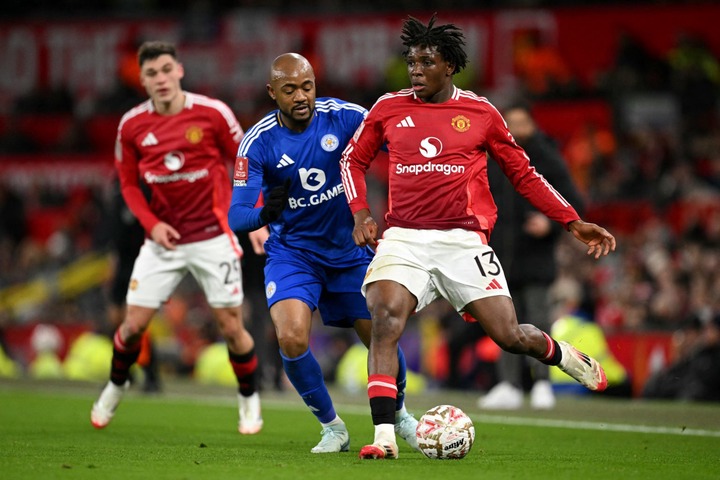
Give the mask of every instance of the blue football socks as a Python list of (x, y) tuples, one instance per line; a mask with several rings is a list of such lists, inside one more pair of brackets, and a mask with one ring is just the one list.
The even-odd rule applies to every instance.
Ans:
[(326, 386), (320, 366), (309, 348), (307, 351), (298, 357), (292, 359), (285, 356), (280, 352), (284, 368), (288, 378), (305, 403), (321, 423), (325, 424), (329, 423), (335, 419), (336, 413)]
[(397, 411), (401, 410), (404, 405), (405, 392), (407, 384), (407, 370), (405, 357), (402, 349), (398, 345), (398, 363), (399, 367), (398, 374), (396, 380), (397, 389), (396, 406), (395, 410)]

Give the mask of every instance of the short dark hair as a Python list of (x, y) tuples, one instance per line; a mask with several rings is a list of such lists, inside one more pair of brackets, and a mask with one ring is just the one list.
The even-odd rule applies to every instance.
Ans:
[(531, 118), (533, 117), (532, 112), (532, 106), (530, 102), (524, 99), (514, 99), (509, 103), (502, 109), (503, 115), (508, 112), (514, 110), (521, 110), (526, 112)]
[(434, 27), (436, 19), (435, 13), (430, 20), (427, 26), (414, 17), (409, 16), (404, 23), (402, 30), (401, 40), (406, 49), (403, 53), (404, 58), (409, 53), (409, 49), (414, 46), (429, 47), (436, 47), (443, 59), (455, 67), (454, 73), (458, 73), (464, 69), (467, 64), (467, 55), (463, 47), (465, 46), (464, 35), (461, 29), (453, 24), (447, 24)]
[(177, 60), (177, 53), (175, 45), (173, 43), (162, 41), (146, 41), (139, 47), (137, 56), (139, 64), (142, 68), (143, 63), (148, 60), (152, 60), (164, 54), (170, 55)]

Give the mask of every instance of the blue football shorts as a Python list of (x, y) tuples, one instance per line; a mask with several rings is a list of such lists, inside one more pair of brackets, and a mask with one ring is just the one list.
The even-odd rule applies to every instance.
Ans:
[(318, 309), (324, 325), (346, 328), (352, 328), (356, 319), (371, 319), (361, 288), (370, 258), (365, 262), (360, 260), (358, 265), (339, 268), (325, 266), (313, 259), (311, 253), (295, 250), (276, 255), (270, 255), (267, 259), (265, 269), (265, 291), (269, 308), (278, 301), (289, 299), (298, 299), (307, 304), (312, 311)]

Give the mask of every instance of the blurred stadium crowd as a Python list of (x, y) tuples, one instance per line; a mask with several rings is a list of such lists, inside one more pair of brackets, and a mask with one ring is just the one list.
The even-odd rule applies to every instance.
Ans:
[[(598, 262), (586, 257), (582, 248), (568, 236), (556, 252), (559, 274), (553, 289), (557, 315), (578, 314), (599, 326), (608, 339), (633, 337), (635, 353), (614, 351), (627, 368), (638, 363), (637, 354), (648, 358), (633, 384), (632, 394), (640, 395), (646, 378), (671, 364), (689, 359), (700, 350), (720, 351), (720, 106), (720, 43), (711, 43), (706, 35), (677, 25), (672, 46), (660, 51), (629, 30), (618, 35), (608, 64), (589, 79), (557, 47), (558, 39), (531, 28), (513, 37), (511, 77), (491, 83), (479, 73), (458, 78), (458, 85), (484, 95), (500, 109), (519, 98), (532, 102), (537, 123), (557, 140), (577, 185), (587, 200), (587, 219), (602, 224), (618, 237), (618, 252)], [(63, 85), (44, 86), (18, 95), (2, 94), (7, 101), (0, 114), (0, 338), (3, 348), (25, 368), (39, 352), (29, 341), (35, 324), (59, 326), (68, 340), (86, 331), (107, 334), (105, 295), (112, 268), (108, 214), (112, 183), (112, 142), (120, 114), (146, 98), (138, 83), (133, 44), (117, 57), (117, 80), (90, 100)], [(48, 22), (48, 15), (80, 11), (75, 18), (103, 15), (117, 19), (146, 14), (180, 26), (180, 49), (213, 43), (222, 18), (258, 8), (288, 15), (314, 12), (339, 13), (347, 10), (346, 1), (293, 2), (245, 0), (224, 2), (140, 0), (46, 2), (37, 0), (4, 4), (2, 16), (29, 22)], [(169, 364), (179, 374), (191, 373), (203, 348), (217, 340), (201, 297), (190, 282), (165, 307), (156, 333)], [(453, 313), (440, 306), (419, 314), (415, 333), (405, 338), (418, 343), (406, 349), (415, 369), (442, 386), (450, 374), (439, 353), (457, 334)], [(333, 66), (305, 44), (303, 51), (317, 67), (319, 96), (336, 96), (370, 107), (379, 94), (406, 86), (403, 62), (386, 64), (383, 82), (340, 82), (331, 76)], [(272, 328), (265, 311), (262, 282), (262, 261), (246, 246), (245, 282), (255, 338), (268, 340), (264, 354), (268, 380), (279, 387)], [(264, 81), (256, 85), (253, 96), (240, 102), (224, 90), (203, 92), (228, 100), (246, 129), (273, 106), (265, 96)], [(582, 14), (603, 13), (599, 1), (501, 0), (483, 3), (486, 9), (577, 7)], [(471, 344), (469, 357), (460, 366), (466, 388), (487, 388), (493, 375), (477, 367), (484, 362), (481, 344)], [(316, 329), (316, 340), (325, 347), (326, 375), (335, 377), (337, 361), (352, 342)], [(434, 2), (369, 2), (355, 8), (364, 13), (391, 12), (403, 17), (407, 9), (420, 17)], [(704, 2), (638, 2), (650, 13), (657, 3), (691, 9)], [(469, 10), (478, 2), (447, 0), (440, 11)], [(377, 173), (377, 202), (382, 203), (383, 176)], [(661, 338), (659, 350), (644, 344), (642, 338)], [(64, 357), (70, 349), (45, 341)], [(592, 41), (588, 39), (586, 55), (594, 55)]]
[[(487, 8), (537, 7), (585, 6), (591, 5), (628, 4), (619, 0), (610, 1), (596, 0), (486, 0), (480, 5), (474, 0), (446, 0), (439, 2), (432, 0), (371, 0), (363, 2), (350, 3), (339, 0), (307, 0), (303, 2), (296, 2), (285, 0), (108, 0), (101, 1), (85, 0), (66, 0), (62, 1), (42, 0), (9, 0), (5, 3), (4, 14), (18, 16), (67, 15), (69, 11), (74, 15), (134, 15), (191, 13), (195, 9), (221, 14), (236, 9), (245, 9), (260, 8), (291, 13), (317, 14), (322, 13), (350, 13), (400, 11), (418, 11), (434, 9), (449, 10)], [(661, 0), (633, 0), (632, 5), (652, 5), (669, 3)], [(686, 0), (671, 3), (684, 4), (695, 4), (704, 2), (696, 0)]]

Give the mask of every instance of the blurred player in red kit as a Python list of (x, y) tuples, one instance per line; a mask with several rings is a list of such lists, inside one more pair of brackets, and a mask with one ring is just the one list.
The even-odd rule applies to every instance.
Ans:
[[(368, 361), (368, 393), (375, 433), (373, 442), (360, 450), (360, 459), (397, 458), (398, 452), (394, 429), (397, 362), (397, 345), (409, 316), (442, 296), (457, 310), (477, 322), (504, 351), (531, 356), (550, 365), (556, 365), (591, 390), (603, 391), (608, 383), (600, 364), (566, 343), (553, 340), (548, 334), (529, 324), (519, 325), (502, 268), (488, 241), (498, 214), (488, 186), (486, 153), (492, 156), (517, 190), (547, 217), (559, 223), (590, 248), (588, 252), (597, 258), (615, 248), (615, 238), (602, 227), (582, 221), (573, 207), (536, 171), (524, 151), (515, 142), (499, 112), (484, 98), (455, 86), (452, 77), (464, 68), (467, 62), (462, 31), (452, 24), (435, 26), (435, 16), (427, 26), (410, 16), (404, 24), (401, 38), (412, 88), (380, 96), (344, 151), (341, 163), (345, 191), (355, 222), (353, 237), (357, 245), (377, 245), (376, 253), (370, 265), (362, 287), (373, 319)], [(389, 153), (389, 208), (385, 218), (388, 228), (379, 242), (377, 225), (368, 207), (365, 174), (377, 152), (385, 144)]]
[[(153, 41), (142, 44), (138, 51), (141, 81), (150, 98), (127, 112), (120, 121), (116, 144), (115, 161), (124, 200), (145, 230), (147, 237), (135, 262), (127, 294), (127, 308), (125, 318), (115, 333), (110, 379), (92, 409), (91, 422), (97, 428), (103, 428), (110, 422), (128, 384), (129, 369), (137, 360), (140, 350), (140, 340), (157, 310), (169, 297), (186, 274), (190, 271), (204, 291), (221, 334), (227, 342), (230, 362), (238, 381), (239, 431), (244, 434), (256, 434), (262, 427), (259, 395), (256, 391), (257, 363), (253, 339), (244, 326), (241, 310), (243, 291), (240, 262), (243, 251), (226, 220), (232, 192), (227, 162), (235, 157), (243, 131), (229, 107), (221, 101), (182, 90), (180, 81), (185, 74), (173, 44)], [(149, 202), (140, 187), (141, 178), (150, 190)]]

